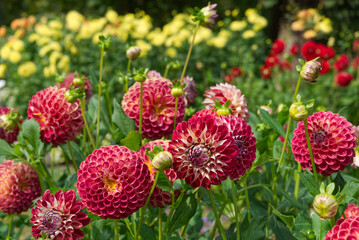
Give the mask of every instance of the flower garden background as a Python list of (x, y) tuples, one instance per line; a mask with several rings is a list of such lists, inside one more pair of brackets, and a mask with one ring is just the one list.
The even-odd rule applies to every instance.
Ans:
[[(355, 1), (324, 1), (309, 7), (304, 4), (276, 1), (261, 1), (252, 6), (228, 1), (220, 1), (169, 13), (153, 16), (140, 9), (122, 14), (114, 10), (114, 6), (102, 6), (92, 14), (73, 9), (60, 13), (23, 14), (0, 27), (0, 239), (223, 239), (359, 239), (359, 148), (359, 28), (345, 23), (358, 17), (359, 3)], [(280, 20), (273, 15), (280, 10)]]

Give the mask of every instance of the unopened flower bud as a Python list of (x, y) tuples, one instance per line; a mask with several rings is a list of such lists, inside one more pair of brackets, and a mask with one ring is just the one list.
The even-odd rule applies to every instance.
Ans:
[(225, 116), (229, 116), (231, 112), (230, 113), (230, 109), (226, 108), (222, 108), (220, 109), (219, 109), (216, 111), (218, 116), (222, 115)]
[(308, 113), (308, 111), (305, 105), (301, 102), (294, 102), (291, 106), (289, 110), (290, 117), (295, 120), (298, 121), (302, 121), (307, 117)]
[(217, 12), (215, 9), (217, 5), (218, 4), (212, 4), (210, 5), (205, 7), (200, 10), (200, 11), (203, 15), (204, 16), (202, 22), (201, 20), (201, 25), (205, 27), (212, 28), (212, 27), (215, 23), (215, 18), (219, 15), (215, 13)]
[(132, 61), (136, 60), (140, 55), (141, 51), (141, 49), (139, 47), (135, 46), (134, 47), (130, 47), (126, 52), (126, 54), (127, 58), (131, 60)]
[(134, 81), (137, 82), (144, 82), (146, 80), (146, 76), (144, 75), (138, 75), (134, 76)]
[(77, 98), (78, 97), (75, 97), (71, 91), (72, 90), (67, 90), (64, 95), (64, 96), (67, 101), (67, 102), (72, 103), (76, 102)]
[(84, 80), (79, 77), (76, 77), (74, 78), (72, 83), (76, 86), (84, 86)]
[(305, 63), (302, 67), (300, 74), (303, 79), (312, 82), (316, 82), (317, 77), (318, 79), (319, 72), (321, 69), (321, 64), (316, 58)]
[(338, 207), (338, 203), (336, 199), (333, 195), (326, 193), (321, 193), (317, 195), (316, 195), (313, 202), (313, 207), (316, 213), (323, 219), (328, 219), (334, 217), (337, 211)]
[(16, 120), (15, 122), (11, 117), (10, 114), (5, 114), (0, 116), (0, 128), (4, 129), (5, 131), (9, 131), (13, 130), (16, 124)]
[(184, 90), (180, 87), (173, 87), (171, 91), (171, 95), (175, 97), (179, 97), (183, 96), (184, 92)]
[(152, 161), (152, 164), (157, 171), (163, 171), (172, 167), (173, 163), (173, 157), (171, 153), (167, 151), (162, 151), (164, 152), (161, 152), (156, 155), (155, 156)]

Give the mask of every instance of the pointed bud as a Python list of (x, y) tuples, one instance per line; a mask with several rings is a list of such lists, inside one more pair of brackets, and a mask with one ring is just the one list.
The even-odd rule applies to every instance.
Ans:
[(210, 5), (205, 7), (200, 10), (200, 11), (203, 15), (203, 20), (201, 21), (201, 25), (205, 27), (212, 28), (212, 27), (215, 23), (215, 18), (219, 15), (215, 13), (217, 12), (215, 8), (216, 8), (217, 4), (212, 4)]
[(321, 69), (321, 63), (318, 61), (316, 61), (320, 58), (316, 58), (314, 59), (309, 61), (304, 64), (301, 69), (300, 74), (303, 79), (312, 82), (316, 82), (317, 77), (318, 79), (319, 72)]
[(308, 111), (305, 105), (301, 102), (294, 102), (291, 106), (289, 110), (290, 117), (295, 120), (298, 121), (302, 121), (307, 117), (308, 113)]
[(156, 155), (155, 156), (152, 161), (152, 164), (157, 171), (163, 171), (172, 167), (173, 163), (173, 157), (171, 153), (167, 151), (162, 151), (164, 152), (161, 152)]
[(141, 50), (142, 49), (136, 46), (132, 46), (134, 47), (130, 47), (126, 52), (126, 55), (129, 60), (133, 61), (137, 59), (140, 56)]
[(317, 214), (323, 219), (328, 219), (334, 217), (337, 211), (338, 207), (338, 203), (336, 199), (333, 195), (326, 193), (321, 193), (317, 195), (316, 195), (313, 202), (313, 207)]

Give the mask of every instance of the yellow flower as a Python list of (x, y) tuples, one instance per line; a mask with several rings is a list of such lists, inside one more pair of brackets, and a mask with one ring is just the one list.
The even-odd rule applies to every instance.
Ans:
[(63, 72), (68, 72), (69, 70), (70, 57), (66, 55), (63, 55), (59, 62), (58, 62), (57, 66), (58, 68), (63, 70)]
[(0, 53), (0, 55), (2, 59), (7, 60), (9, 59), (11, 52), (11, 50), (8, 44), (6, 44), (1, 48)]
[(332, 47), (334, 46), (335, 42), (335, 38), (333, 37), (331, 37), (328, 39), (327, 46)]
[(225, 16), (230, 16), (231, 15), (231, 11), (230, 10), (226, 10), (225, 12)]
[(147, 39), (151, 41), (152, 45), (158, 46), (162, 45), (165, 41), (165, 37), (163, 33), (162, 33), (160, 28), (156, 28), (156, 29), (152, 31), (147, 34)]
[(213, 46), (217, 48), (222, 48), (227, 44), (228, 38), (224, 36), (219, 35), (217, 36), (212, 38), (207, 41), (207, 44), (211, 46)]
[(239, 9), (234, 9), (232, 12), (232, 17), (234, 17), (238, 16), (239, 12)]
[(172, 48), (168, 48), (166, 51), (166, 53), (169, 57), (174, 58), (177, 54), (177, 50), (176, 49), (171, 47)]
[(80, 12), (75, 11), (71, 11), (67, 13), (66, 18), (66, 27), (70, 29), (71, 31), (76, 32), (78, 31), (81, 26), (81, 25), (84, 20), (84, 16), (79, 13)]
[(226, 62), (222, 62), (220, 65), (221, 68), (223, 69), (227, 68), (227, 63)]
[(118, 17), (118, 16), (117, 12), (111, 9), (107, 10), (107, 11), (105, 15), (106, 19), (111, 23), (115, 23), (117, 21)]
[(53, 29), (57, 29), (59, 30), (63, 28), (63, 23), (62, 25), (61, 21), (57, 20), (53, 20), (49, 22), (49, 27)]
[(256, 51), (258, 49), (258, 45), (257, 44), (253, 44), (251, 47), (251, 50)]
[(7, 64), (3, 63), (1, 64), (0, 65), (0, 78), (3, 78), (5, 75), (6, 65)]
[(56, 64), (57, 61), (60, 57), (61, 59), (62, 54), (61, 53), (57, 51), (53, 51), (50, 55), (49, 60), (50, 64)]
[(43, 46), (50, 42), (52, 40), (48, 37), (40, 37), (36, 40), (36, 44), (39, 46)]
[(294, 31), (303, 31), (305, 26), (305, 22), (301, 20), (296, 20), (298, 21), (294, 21), (291, 25), (291, 29)]
[(224, 23), (222, 20), (219, 20), (217, 23), (218, 26), (221, 27), (225, 24)]
[[(194, 44), (197, 44), (205, 40), (209, 39), (212, 35), (212, 30), (208, 28), (199, 28), (196, 36)], [(188, 38), (189, 43), (193, 40), (190, 38)]]
[(256, 19), (254, 23), (253, 30), (255, 31), (259, 31), (265, 27), (267, 26), (267, 22), (266, 18), (263, 17), (258, 15), (256, 18)]
[(36, 65), (33, 62), (29, 61), (27, 62), (26, 62), (20, 65), (18, 69), (18, 74), (23, 77), (29, 77), (35, 73), (37, 69)]
[(46, 77), (50, 77), (51, 73), (50, 75), (50, 68), (48, 67), (44, 67), (43, 72), (44, 76)]
[(24, 42), (18, 39), (14, 39), (16, 40), (13, 40), (9, 42), (12, 49), (16, 51), (20, 51), (19, 52), (23, 50), (24, 48)]
[(39, 35), (37, 33), (33, 33), (29, 35), (28, 40), (28, 41), (32, 43), (38, 40), (39, 39)]
[(20, 61), (21, 59), (21, 54), (17, 51), (11, 51), (9, 58), (9, 61), (12, 63), (16, 63)]
[(230, 26), (228, 27), (233, 31), (240, 31), (244, 29), (247, 25), (247, 22), (244, 20), (240, 21), (235, 21), (231, 22)]
[(147, 55), (145, 54), (152, 49), (152, 46), (148, 43), (143, 40), (137, 40), (136, 43), (136, 47), (137, 45), (140, 49), (141, 47), (141, 56)]
[(317, 36), (317, 33), (313, 30), (310, 29), (310, 30), (305, 31), (303, 35), (303, 36), (305, 39), (309, 39), (313, 38)]
[(251, 30), (247, 30), (243, 32), (242, 37), (245, 39), (253, 38), (256, 34), (255, 31)]
[(323, 18), (322, 21), (318, 22), (315, 26), (314, 28), (316, 31), (320, 31), (327, 34), (331, 32), (332, 32), (333, 28), (332, 27), (331, 20), (328, 18)]

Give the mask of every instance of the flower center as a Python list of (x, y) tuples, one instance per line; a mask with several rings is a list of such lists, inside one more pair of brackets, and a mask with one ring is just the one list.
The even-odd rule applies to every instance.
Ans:
[(318, 144), (322, 143), (325, 139), (326, 138), (325, 134), (321, 131), (317, 132), (315, 132), (313, 138), (314, 136), (314, 143)]
[(245, 154), (247, 149), (246, 149), (245, 145), (245, 141), (240, 139), (236, 139), (238, 140), (235, 140), (235, 144), (238, 146), (239, 150), (238, 155), (242, 155)]
[(208, 161), (210, 152), (207, 148), (202, 145), (196, 145), (198, 146), (193, 146), (188, 150), (187, 155), (188, 160), (192, 162), (195, 166), (201, 166), (205, 164)]
[(62, 220), (62, 219), (58, 212), (57, 212), (53, 210), (49, 210), (44, 214), (43, 221), (44, 230), (42, 230), (46, 233), (50, 233), (50, 234), (54, 232), (60, 227)]
[(103, 180), (103, 181), (105, 185), (107, 190), (111, 192), (113, 192), (117, 190), (117, 187), (118, 185), (116, 181), (108, 177), (105, 177)]

